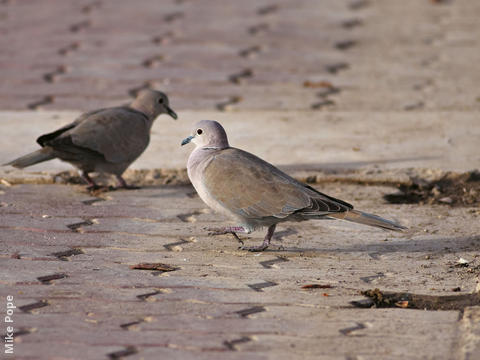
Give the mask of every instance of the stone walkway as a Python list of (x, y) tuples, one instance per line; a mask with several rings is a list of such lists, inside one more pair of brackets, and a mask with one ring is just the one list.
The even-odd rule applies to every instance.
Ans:
[[(8, 297), (13, 297), (14, 355), (1, 353), (8, 359), (344, 359), (480, 359), (480, 313), (478, 305), (480, 228), (478, 203), (462, 204), (454, 201), (428, 182), (454, 170), (461, 173), (480, 168), (478, 150), (480, 97), (478, 63), (480, 2), (450, 0), (297, 0), (244, 1), (184, 0), (154, 1), (98, 0), (0, 0), (0, 136), (3, 147), (0, 164), (36, 148), (35, 137), (71, 120), (81, 111), (124, 103), (142, 87), (166, 90), (180, 119), (176, 122), (160, 117), (154, 125), (151, 146), (126, 175), (129, 181), (145, 186), (139, 190), (89, 194), (70, 171), (71, 167), (56, 161), (19, 171), (0, 167), (0, 297), (6, 314)], [(202, 228), (221, 225), (227, 220), (207, 210), (185, 177), (185, 161), (191, 149), (178, 146), (199, 118), (217, 119), (227, 127), (232, 144), (253, 152), (330, 195), (349, 201), (357, 208), (396, 220), (409, 227), (407, 233), (392, 233), (339, 221), (318, 221), (281, 224), (270, 250), (258, 254), (243, 252), (230, 236), (209, 237)], [(384, 292), (414, 294), (413, 299), (398, 301), (387, 308), (360, 308), (351, 303), (371, 305), (360, 292), (377, 288)], [(383, 196), (396, 192), (399, 184), (428, 198), (399, 204)], [(475, 190), (467, 181), (458, 194), (475, 198)], [(256, 231), (245, 240), (250, 244), (260, 243), (264, 233)], [(415, 307), (415, 297), (430, 296), (431, 303)], [(8, 323), (2, 322), (1, 335), (9, 337)], [(155, 269), (141, 270), (146, 264), (157, 264)]]
[[(353, 201), (357, 208), (395, 219), (412, 228), (407, 234), (395, 234), (338, 221), (280, 225), (271, 250), (258, 254), (237, 250), (237, 243), (229, 236), (207, 237), (204, 226), (219, 226), (224, 220), (206, 210), (190, 186), (153, 187), (135, 191), (117, 191), (93, 197), (74, 186), (50, 185), (17, 185), (6, 190), (1, 198), (2, 266), (0, 296), (12, 295), (17, 308), (13, 316), (16, 332), (15, 359), (61, 358), (86, 359), (112, 358), (237, 359), (291, 358), (306, 359), (401, 359), (452, 359), (468, 353), (473, 360), (472, 345), (478, 355), (478, 308), (468, 308), (460, 319), (458, 311), (432, 311), (396, 309), (355, 309), (349, 301), (362, 299), (359, 291), (377, 287), (386, 290), (438, 295), (463, 294), (474, 291), (478, 274), (479, 214), (463, 208), (452, 209), (441, 206), (425, 208), (414, 205), (384, 205), (380, 198), (389, 188), (327, 185), (321, 190)], [(174, 271), (135, 270), (130, 267), (142, 263), (162, 263), (173, 267)], [(254, 233), (246, 242), (253, 244), (261, 241), (262, 233)], [(456, 267), (459, 258), (469, 259), (471, 267)], [(302, 289), (312, 283), (326, 288)]]
[(389, 110), (402, 111), (425, 110), (480, 110), (478, 62), (480, 3), (475, 1), (419, 0), (296, 0), (250, 0), (219, 2), (214, 0), (173, 0), (167, 1), (143, 0), (140, 7), (131, 1), (101, 0), (58, 1), (4, 0), (0, 2), (0, 45), (3, 50), (0, 55), (0, 108), (7, 110), (46, 109), (88, 110), (125, 101), (141, 87), (164, 89), (171, 96), (173, 106), (178, 109), (261, 110)]

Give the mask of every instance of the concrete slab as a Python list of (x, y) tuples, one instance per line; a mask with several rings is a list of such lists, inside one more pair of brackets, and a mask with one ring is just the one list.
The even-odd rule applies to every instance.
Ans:
[[(180, 147), (180, 141), (192, 132), (194, 123), (201, 119), (212, 119), (220, 121), (227, 130), (231, 145), (251, 152), (283, 168), (293, 174), (307, 172), (384, 171), (413, 168), (440, 170), (466, 171), (480, 168), (480, 156), (477, 151), (480, 129), (477, 125), (479, 116), (474, 112), (431, 112), (413, 113), (393, 112), (354, 113), (347, 112), (321, 113), (312, 111), (298, 112), (277, 111), (263, 112), (238, 112), (226, 113), (203, 111), (179, 111), (180, 120), (176, 121), (161, 116), (154, 124), (151, 142), (144, 154), (132, 165), (131, 169), (184, 169), (192, 146)], [(40, 147), (34, 142), (38, 136), (73, 120), (79, 113), (63, 112), (0, 112), (0, 130), (4, 144), (4, 150), (0, 155), (0, 162), (4, 163)], [(52, 174), (73, 169), (69, 164), (54, 160), (19, 171), (4, 167), (0, 169), (0, 177), (12, 182), (17, 182), (29, 177), (35, 181), (53, 182)]]

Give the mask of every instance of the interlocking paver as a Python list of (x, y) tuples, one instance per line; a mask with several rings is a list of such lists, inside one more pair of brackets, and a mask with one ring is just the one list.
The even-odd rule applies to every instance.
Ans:
[[(335, 110), (404, 110), (419, 102), (419, 110), (443, 109), (448, 110), (478, 109), (477, 95), (468, 93), (478, 81), (473, 67), (479, 60), (475, 50), (478, 6), (464, 2), (441, 4), (412, 1), (399, 5), (392, 2), (370, 1), (360, 8), (352, 7), (349, 1), (325, 1), (320, 3), (314, 0), (261, 2), (251, 0), (220, 6), (214, 1), (158, 3), (154, 1), (144, 1), (141, 6), (132, 6), (131, 2), (106, 0), (95, 2), (62, 2), (51, 0), (41, 5), (31, 1), (3, 4), (6, 53), (1, 58), (3, 80), (0, 90), (0, 106), (5, 109), (24, 109), (50, 95), (54, 100), (41, 106), (46, 109), (89, 109), (98, 107), (102, 101), (118, 101), (126, 97), (131, 90), (146, 81), (159, 82), (154, 85), (168, 92), (181, 109), (214, 109), (224, 101), (224, 93), (230, 76), (250, 67), (254, 74), (242, 84), (240, 93), (243, 98), (236, 108), (251, 109), (290, 108), (289, 97), (297, 100), (297, 109), (309, 109), (317, 102), (299, 103), (306, 93), (301, 84), (306, 80), (324, 80), (337, 82), (344, 91), (329, 108)], [(255, 86), (260, 83), (266, 83), (271, 90), (266, 93), (262, 88), (262, 102), (256, 102)], [(328, 73), (333, 64), (344, 64), (349, 68), (342, 72)], [(241, 54), (243, 50), (256, 47), (262, 50), (250, 58)], [(205, 91), (196, 91), (188, 86), (192, 83)], [(285, 87), (288, 91), (275, 91), (276, 87)], [(451, 75), (444, 77), (447, 68)], [(462, 50), (462, 56), (454, 55)], [(66, 70), (57, 73), (59, 67)]]
[[(405, 183), (418, 174), (428, 178), (440, 173), (437, 169), (465, 171), (477, 166), (478, 54), (478, 3), (457, 1), (303, 0), (253, 0), (220, 2), (213, 0), (132, 1), (120, 0), (59, 1), (0, 0), (0, 109), (0, 126), (3, 140), (2, 163), (37, 147), (34, 138), (73, 119), (81, 111), (126, 103), (140, 88), (151, 87), (166, 90), (182, 121), (157, 120), (149, 149), (128, 174), (146, 188), (90, 195), (81, 186), (51, 185), (65, 181), (57, 173), (70, 167), (56, 160), (24, 172), (4, 170), (0, 173), (0, 297), (14, 296), (15, 358), (148, 359), (152, 358), (195, 359), (426, 359), (474, 359), (479, 351), (478, 307), (467, 307), (464, 312), (353, 308), (349, 301), (364, 299), (358, 291), (374, 288), (439, 296), (470, 293), (478, 289), (478, 210), (473, 206), (386, 204), (382, 199), (398, 183)], [(354, 203), (357, 208), (397, 219), (411, 228), (406, 234), (393, 234), (341, 222), (314, 222), (281, 225), (269, 251), (257, 255), (241, 251), (232, 236), (208, 237), (202, 227), (223, 224), (224, 219), (208, 210), (187, 183), (184, 168), (189, 149), (179, 149), (179, 143), (199, 118), (219, 119), (227, 127), (233, 145), (249, 150), (302, 179), (312, 179), (321, 190)], [(147, 262), (168, 264), (179, 268), (170, 272), (134, 270), (129, 266)], [(259, 243), (261, 234), (244, 236), (249, 244)], [(326, 285), (322, 288), (302, 289), (302, 285)], [(457, 266), (460, 258), (468, 260), (468, 266)], [(21, 185), (27, 182), (49, 185)]]
[[(476, 275), (452, 266), (460, 256), (474, 260), (478, 229), (471, 222), (474, 216), (465, 209), (450, 209), (448, 221), (436, 221), (421, 207), (406, 205), (381, 205), (371, 196), (379, 191), (375, 187), (358, 192), (358, 186), (343, 186), (344, 197), (356, 196), (358, 206), (368, 211), (386, 212), (402, 217), (404, 223), (428, 227), (432, 235), (410, 234), (398, 235), (338, 222), (313, 222), (301, 224), (287, 224), (284, 235), (267, 253), (253, 254), (238, 250), (235, 240), (229, 236), (208, 237), (202, 228), (222, 220), (212, 214), (199, 212), (192, 223), (173, 215), (170, 205), (174, 200), (178, 205), (177, 213), (185, 212), (182, 208), (204, 208), (199, 198), (187, 196), (191, 187), (159, 187), (110, 193), (108, 199), (93, 206), (82, 203), (86, 196), (79, 186), (45, 185), (17, 185), (6, 190), (1, 201), (10, 202), (15, 199), (15, 212), (25, 213), (33, 196), (51, 216), (43, 226), (44, 233), (33, 231), (38, 210), (31, 211), (33, 227), (18, 226), (5, 232), (6, 240), (2, 249), (2, 297), (13, 294), (17, 307), (24, 306), (29, 312), (15, 311), (16, 327), (36, 330), (20, 336), (22, 341), (14, 346), (18, 358), (29, 358), (35, 349), (44, 358), (69, 354), (62, 344), (68, 341), (76, 352), (87, 346), (86, 358), (93, 358), (135, 347), (136, 356), (147, 358), (165, 352), (179, 358), (217, 356), (219, 352), (228, 352), (227, 358), (264, 357), (289, 355), (305, 358), (361, 355), (367, 357), (381, 354), (393, 358), (404, 356), (411, 358), (429, 356), (441, 359), (450, 359), (456, 340), (458, 313), (395, 309), (377, 310), (356, 310), (348, 302), (360, 298), (358, 291), (374, 287), (422, 293), (448, 294), (455, 285), (465, 291), (473, 291)], [(69, 214), (86, 208), (105, 209), (103, 217), (80, 233), (68, 230)], [(175, 272), (163, 272), (133, 270), (128, 266), (143, 262), (161, 262), (179, 267)], [(83, 251), (64, 261), (52, 254), (73, 247)], [(170, 251), (164, 244), (184, 239), (187, 233), (188, 243), (181, 245), (181, 251)], [(333, 288), (305, 290), (300, 287), (310, 283), (330, 284)], [(450, 220), (459, 228), (470, 222), (469, 232), (458, 238)], [(129, 202), (132, 206), (129, 215), (117, 216)], [(43, 348), (45, 338), (52, 338), (51, 346), (55, 351)], [(63, 206), (67, 208), (67, 219), (59, 212), (50, 212)], [(9, 207), (1, 207), (0, 211), (10, 219)], [(23, 254), (26, 245), (36, 256)], [(287, 259), (269, 267), (262, 264)], [(55, 201), (49, 201), (52, 191), (57, 193)], [(251, 235), (251, 241), (259, 241), (258, 235)], [(146, 210), (143, 220), (135, 217)], [(326, 184), (328, 193), (336, 191)], [(430, 225), (420, 225), (423, 220)]]

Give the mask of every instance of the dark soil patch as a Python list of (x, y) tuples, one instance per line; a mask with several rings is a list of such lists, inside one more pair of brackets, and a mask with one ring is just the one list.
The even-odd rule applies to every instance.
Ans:
[(378, 289), (361, 291), (362, 295), (366, 296), (369, 300), (359, 301), (353, 301), (350, 303), (356, 307), (373, 307), (382, 308), (391, 307), (415, 309), (428, 310), (458, 310), (462, 311), (465, 307), (480, 305), (480, 293), (456, 295), (437, 296), (431, 295), (423, 295), (408, 293), (383, 292)]
[[(123, 176), (127, 183), (141, 187), (146, 186), (175, 185), (185, 185), (190, 184), (187, 174), (186, 169), (130, 169), (125, 172)], [(87, 185), (84, 179), (79, 175), (78, 171), (72, 170), (60, 172), (54, 175), (53, 179), (53, 183)], [(97, 183), (103, 185), (104, 187), (101, 192), (110, 191), (113, 189), (107, 187), (118, 185), (116, 179), (112, 176), (104, 174), (93, 174), (92, 177)]]
[(438, 179), (431, 181), (426, 181), (422, 179), (412, 179), (412, 184), (403, 184), (398, 186), (399, 192), (392, 194), (388, 194), (383, 197), (390, 203), (403, 203), (410, 204), (414, 203), (423, 204), (444, 204), (454, 206), (480, 206), (480, 171), (475, 170), (470, 172), (460, 174), (452, 172), (448, 172)]

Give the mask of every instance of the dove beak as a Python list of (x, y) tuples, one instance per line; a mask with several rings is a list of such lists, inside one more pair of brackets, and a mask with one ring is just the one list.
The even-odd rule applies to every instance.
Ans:
[(169, 115), (174, 119), (176, 120), (178, 117), (177, 115), (170, 107), (166, 106), (166, 108), (168, 115)]
[(191, 135), (192, 136), (189, 136), (186, 138), (181, 142), (181, 146), (183, 146), (191, 142), (191, 140), (195, 137)]

